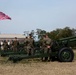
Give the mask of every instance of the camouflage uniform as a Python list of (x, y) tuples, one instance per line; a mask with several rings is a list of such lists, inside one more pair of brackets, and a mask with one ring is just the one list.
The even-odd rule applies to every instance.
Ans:
[(51, 39), (49, 38), (45, 38), (44, 41), (45, 45), (44, 49), (44, 53), (49, 53), (50, 51), (49, 52), (51, 45)]
[[(46, 35), (42, 40), (42, 47), (43, 53), (51, 53), (51, 44), (52, 40)], [(48, 61), (50, 59), (48, 56)], [(45, 61), (45, 58), (44, 59)]]
[(10, 50), (13, 50), (13, 40), (11, 40), (10, 45)]
[(26, 37), (24, 41), (24, 49), (27, 53), (27, 49), (28, 41), (28, 37)]
[(27, 54), (29, 55), (33, 55), (34, 53), (34, 39), (31, 37), (29, 37), (26, 41), (27, 45), (26, 46)]
[(4, 50), (8, 50), (8, 44), (6, 40), (4, 40), (3, 47), (4, 45)]
[(19, 43), (16, 37), (15, 36), (15, 41), (14, 39), (12, 44), (13, 46), (13, 51), (17, 51), (18, 49), (18, 47)]

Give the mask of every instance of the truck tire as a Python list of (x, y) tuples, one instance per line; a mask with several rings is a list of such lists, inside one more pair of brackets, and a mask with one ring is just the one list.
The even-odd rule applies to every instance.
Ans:
[(74, 58), (74, 53), (72, 49), (70, 48), (63, 48), (59, 51), (58, 56), (59, 61), (64, 62), (72, 62)]

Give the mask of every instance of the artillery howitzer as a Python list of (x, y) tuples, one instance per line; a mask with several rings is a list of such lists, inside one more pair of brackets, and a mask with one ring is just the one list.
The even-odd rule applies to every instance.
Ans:
[(74, 37), (69, 37), (57, 40), (52, 42), (51, 51), (51, 53), (48, 53), (44, 54), (40, 47), (39, 40), (38, 43), (37, 41), (35, 45), (34, 54), (32, 55), (27, 55), (25, 51), (25, 53), (23, 52), (22, 54), (22, 52), (14, 54), (16, 53), (9, 54), (8, 52), (9, 57), (9, 60), (13, 60), (13, 62), (19, 61), (23, 59), (36, 58), (41, 58), (50, 56), (50, 60), (58, 59), (59, 61), (64, 62), (72, 62), (74, 58), (74, 54), (72, 49), (70, 45), (72, 44), (70, 43), (75, 43), (76, 45), (76, 36), (72, 36)]

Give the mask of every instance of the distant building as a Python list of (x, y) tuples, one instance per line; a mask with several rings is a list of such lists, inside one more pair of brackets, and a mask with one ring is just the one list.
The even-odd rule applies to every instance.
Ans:
[(0, 34), (0, 42), (3, 40), (10, 40), (8, 41), (14, 40), (15, 37), (17, 37), (19, 41), (20, 41), (24, 40), (25, 36), (22, 34)]

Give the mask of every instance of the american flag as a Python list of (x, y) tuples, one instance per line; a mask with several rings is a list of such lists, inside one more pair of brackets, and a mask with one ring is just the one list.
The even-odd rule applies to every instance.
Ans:
[(11, 18), (7, 15), (2, 12), (0, 12), (0, 20), (4, 20), (8, 19), (11, 20)]

